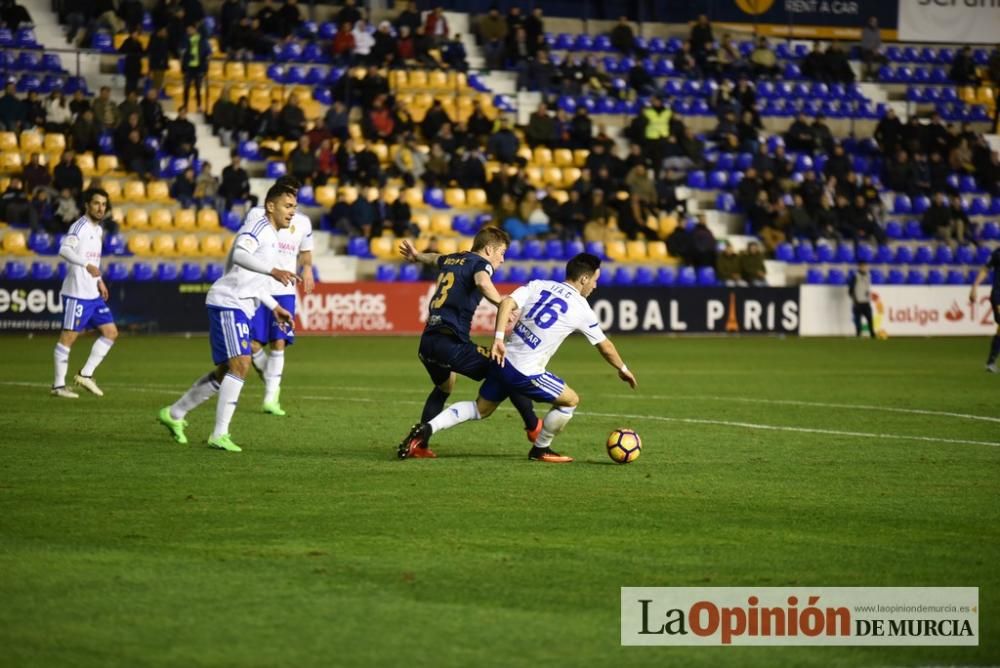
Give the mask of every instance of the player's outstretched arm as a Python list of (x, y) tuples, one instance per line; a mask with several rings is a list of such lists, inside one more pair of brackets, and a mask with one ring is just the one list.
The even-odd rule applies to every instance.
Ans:
[(970, 302), (975, 303), (977, 296), (977, 292), (978, 286), (988, 277), (989, 268), (984, 266), (978, 273), (970, 290), (969, 298)]
[[(293, 272), (270, 266), (252, 255), (257, 247), (249, 248), (257, 242), (249, 235), (242, 235), (237, 241), (233, 253), (233, 263), (250, 271), (270, 276), (284, 285), (290, 285), (301, 279)], [(251, 240), (243, 242), (245, 238)]]
[(617, 369), (619, 378), (623, 381), (629, 384), (632, 389), (637, 388), (637, 381), (633, 373), (627, 367), (610, 339), (606, 339), (595, 345), (605, 360), (611, 365)]
[(492, 278), (486, 270), (476, 272), (474, 276), (474, 281), (481, 294), (492, 304), (499, 307), (503, 297), (499, 292), (492, 281)]
[(414, 245), (408, 239), (404, 239), (400, 244), (399, 249), (400, 254), (408, 261), (429, 265), (436, 265), (437, 261), (440, 256), (438, 253), (425, 253), (418, 252)]
[(512, 297), (508, 296), (499, 301), (498, 309), (495, 322), (495, 332), (494, 341), (491, 350), (491, 357), (498, 365), (503, 366), (506, 352), (504, 341), (505, 332), (511, 315), (518, 306), (516, 301)]

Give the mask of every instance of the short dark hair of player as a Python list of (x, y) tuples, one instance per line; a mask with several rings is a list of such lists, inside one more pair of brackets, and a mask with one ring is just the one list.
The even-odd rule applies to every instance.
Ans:
[(106, 201), (110, 204), (110, 199), (108, 193), (104, 190), (100, 188), (91, 188), (84, 192), (83, 196), (83, 200), (85, 204), (89, 204), (95, 196), (100, 196), (104, 197)]
[(265, 199), (265, 203), (270, 202), (275, 202), (285, 195), (289, 195), (293, 197), (297, 197), (297, 190), (288, 186), (280, 185), (276, 183), (267, 192)]
[(496, 247), (501, 245), (509, 248), (511, 239), (508, 233), (499, 227), (487, 226), (479, 230), (474, 238), (471, 252), (478, 252), (490, 246)]
[(585, 275), (596, 273), (601, 265), (601, 259), (594, 255), (589, 253), (580, 253), (569, 260), (566, 266), (566, 276), (567, 280), (576, 280)]
[(302, 181), (291, 175), (285, 175), (280, 177), (276, 180), (274, 185), (290, 188), (297, 192), (302, 186)]

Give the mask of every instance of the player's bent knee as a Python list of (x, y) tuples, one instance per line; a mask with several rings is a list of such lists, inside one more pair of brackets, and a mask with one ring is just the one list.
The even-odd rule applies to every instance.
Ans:
[(229, 372), (241, 378), (244, 378), (248, 372), (251, 364), (251, 358), (248, 356), (231, 357), (228, 361), (228, 368)]
[(478, 397), (476, 403), (477, 410), (479, 414), (480, 419), (485, 419), (494, 413), (497, 407), (497, 403), (481, 398), (483, 397)]
[(100, 328), (100, 332), (102, 336), (112, 341), (117, 340), (119, 333), (117, 327), (113, 324)]
[(566, 385), (561, 394), (553, 402), (554, 405), (564, 407), (574, 408), (578, 406), (580, 399), (576, 392)]
[(269, 344), (272, 350), (282, 351), (286, 348), (286, 344), (285, 340), (281, 339), (273, 340)]
[(438, 389), (446, 393), (451, 394), (457, 381), (457, 376), (453, 371), (446, 380), (441, 383), (437, 385)]

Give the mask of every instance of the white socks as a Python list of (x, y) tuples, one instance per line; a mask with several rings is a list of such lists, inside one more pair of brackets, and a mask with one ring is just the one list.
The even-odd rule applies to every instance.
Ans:
[(227, 372), (219, 388), (215, 428), (211, 437), (215, 438), (229, 433), (229, 426), (237, 405), (239, 397), (245, 381)]
[(170, 407), (170, 414), (173, 419), (183, 419), (186, 414), (219, 392), (220, 384), (214, 379), (215, 371), (211, 371), (197, 380), (181, 398)]
[(113, 345), (114, 341), (101, 336), (94, 343), (87, 361), (80, 373), (82, 376), (91, 377), (98, 366), (103, 360)]
[(543, 417), (543, 427), (534, 445), (538, 448), (548, 448), (557, 434), (562, 431), (573, 415), (575, 407), (554, 407)]
[(266, 351), (263, 347), (254, 352), (253, 352), (251, 357), (252, 363), (257, 372), (264, 375), (267, 366), (268, 356)]
[(466, 401), (464, 402), (457, 402), (448, 407), (431, 420), (430, 425), (433, 433), (450, 428), (466, 421), (481, 419), (475, 401)]
[(68, 368), (70, 349), (60, 343), (56, 343), (54, 350), (54, 359), (55, 371), (53, 388), (64, 387)]
[(265, 392), (263, 401), (266, 403), (274, 401), (277, 397), (280, 389), (280, 385), (285, 359), (284, 354), (284, 350), (272, 350), (267, 361), (264, 372)]

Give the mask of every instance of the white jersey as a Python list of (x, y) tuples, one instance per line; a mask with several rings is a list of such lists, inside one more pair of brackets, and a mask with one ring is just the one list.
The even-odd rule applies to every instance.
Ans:
[(275, 227), (264, 215), (243, 225), (237, 235), (226, 261), (226, 269), (224, 275), (213, 284), (207, 295), (206, 305), (222, 308), (241, 310), (251, 319), (261, 302), (268, 299), (273, 289), (273, 284), (278, 284), (271, 276), (254, 272), (234, 264), (232, 255), (238, 247), (252, 254), (254, 258), (273, 268), (277, 263), (277, 235)]
[[(61, 246), (73, 250), (86, 264), (92, 264), (100, 268), (104, 230), (101, 225), (91, 222), (87, 216), (83, 216), (70, 226)], [(62, 285), (61, 294), (79, 299), (96, 299), (100, 297), (98, 286), (98, 278), (90, 275), (84, 266), (68, 263), (67, 274)]]
[[(298, 256), (300, 252), (310, 252), (314, 249), (312, 227), (309, 217), (301, 213), (296, 213), (293, 217), (290, 226), (277, 232), (277, 267), (297, 274), (298, 262)], [(271, 290), (271, 295), (296, 295), (296, 288), (294, 283), (286, 286), (275, 280)], [(244, 223), (265, 216), (265, 209), (259, 206), (251, 209), (248, 213)]]
[(506, 345), (506, 359), (523, 375), (532, 376), (544, 373), (548, 362), (568, 336), (575, 331), (583, 333), (591, 344), (598, 344), (606, 339), (596, 315), (587, 301), (575, 288), (565, 283), (546, 280), (536, 280), (516, 289), (511, 295), (521, 312)]

